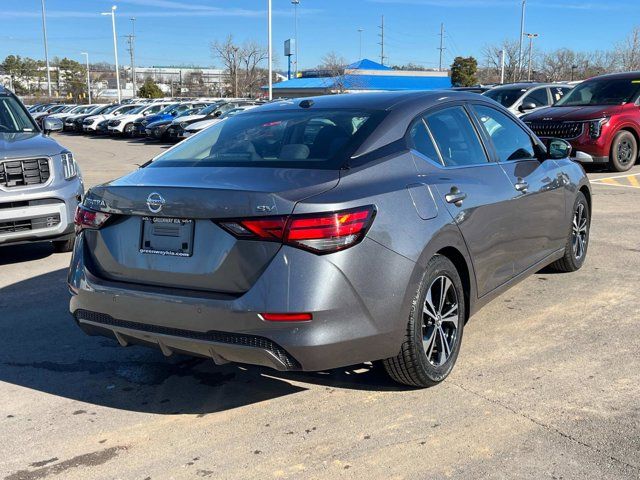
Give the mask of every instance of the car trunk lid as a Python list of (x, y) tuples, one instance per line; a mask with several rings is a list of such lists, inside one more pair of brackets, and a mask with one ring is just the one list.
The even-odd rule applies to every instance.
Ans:
[(85, 236), (95, 273), (107, 279), (135, 283), (238, 294), (248, 290), (279, 250), (281, 244), (267, 241), (238, 240), (211, 220), (291, 214), (297, 202), (335, 187), (339, 180), (339, 171), (272, 168), (151, 167), (141, 169), (121, 179), (91, 189), (84, 201), (85, 207), (110, 213), (114, 215), (101, 230), (85, 230)]

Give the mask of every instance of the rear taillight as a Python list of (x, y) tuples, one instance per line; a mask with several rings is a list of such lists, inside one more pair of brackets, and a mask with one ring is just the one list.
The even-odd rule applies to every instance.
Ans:
[(363, 239), (373, 220), (376, 211), (372, 205), (343, 211), (315, 214), (228, 220), (217, 222), (220, 226), (238, 238), (250, 240), (275, 241), (314, 252), (319, 254), (330, 253), (345, 249), (355, 245)]
[(111, 214), (92, 210), (80, 205), (79, 204), (75, 211), (74, 221), (76, 228), (76, 234), (85, 229), (98, 229), (104, 225), (107, 220), (111, 217)]
[(311, 313), (262, 313), (257, 316), (265, 321), (278, 322), (304, 322), (311, 321), (313, 317)]

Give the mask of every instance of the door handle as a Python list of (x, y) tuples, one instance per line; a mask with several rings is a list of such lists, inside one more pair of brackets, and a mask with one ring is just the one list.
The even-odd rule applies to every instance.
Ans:
[(525, 193), (528, 190), (529, 184), (521, 178), (518, 178), (517, 181), (514, 186), (517, 191)]
[(448, 194), (445, 195), (445, 199), (447, 203), (453, 204), (459, 208), (467, 197), (467, 195), (459, 190), (459, 187), (453, 186)]

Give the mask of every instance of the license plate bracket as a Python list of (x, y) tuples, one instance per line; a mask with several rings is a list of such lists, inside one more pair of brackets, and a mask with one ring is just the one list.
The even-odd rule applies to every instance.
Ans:
[(156, 217), (142, 217), (142, 229), (140, 247), (140, 252), (146, 254), (150, 254), (183, 257), (191, 257), (193, 253), (193, 244), (195, 223), (192, 219), (187, 219)]

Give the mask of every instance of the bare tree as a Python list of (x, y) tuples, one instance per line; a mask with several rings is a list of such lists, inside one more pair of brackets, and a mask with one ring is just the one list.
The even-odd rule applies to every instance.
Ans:
[(242, 87), (244, 92), (248, 92), (251, 97), (263, 84), (268, 82), (268, 71), (264, 68), (259, 66), (268, 58), (268, 50), (253, 41), (244, 43), (240, 50), (240, 60), (244, 70), (242, 73)]
[(631, 71), (640, 70), (640, 27), (635, 27), (625, 40), (618, 45), (615, 50), (620, 63), (620, 68), (625, 71)]
[(345, 67), (347, 63), (345, 59), (337, 53), (332, 51), (324, 55), (321, 60), (322, 63), (318, 67), (319, 69), (327, 72), (334, 80), (333, 88), (334, 92), (339, 93), (345, 92), (346, 88)]
[(227, 72), (229, 85), (228, 92), (235, 97), (244, 96), (255, 96), (259, 94), (261, 86), (268, 82), (268, 74), (266, 69), (262, 66), (267, 58), (267, 50), (254, 41), (248, 41), (240, 45), (235, 43), (231, 34), (222, 42), (216, 41), (211, 44), (212, 53), (214, 57), (222, 62), (223, 69)]
[(500, 81), (501, 75), (501, 64), (502, 52), (505, 51), (505, 81), (509, 82), (513, 82), (517, 80), (518, 70), (518, 42), (511, 40), (505, 40), (500, 44), (486, 46), (483, 51), (484, 61), (484, 67), (479, 70), (478, 75), (480, 83), (496, 83)]
[(584, 52), (576, 52), (570, 49), (565, 48), (546, 53), (540, 55), (538, 60), (539, 74), (539, 78), (546, 81), (579, 80), (606, 73), (617, 71), (616, 58), (613, 53), (604, 51)]

